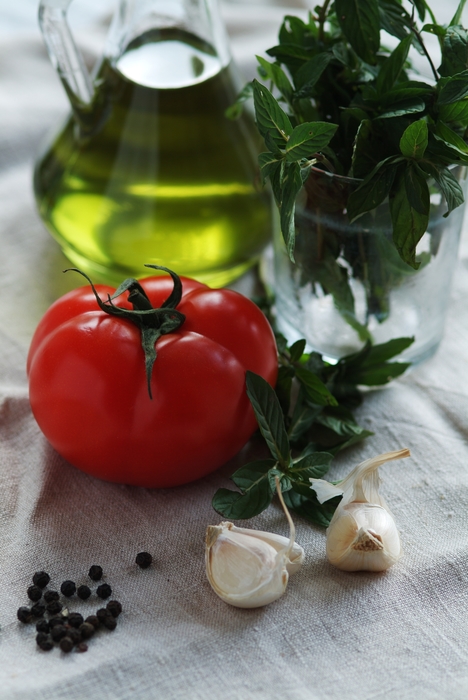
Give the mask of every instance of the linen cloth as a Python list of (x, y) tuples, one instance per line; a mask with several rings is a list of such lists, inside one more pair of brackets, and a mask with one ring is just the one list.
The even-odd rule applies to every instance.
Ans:
[[(77, 281), (60, 273), (67, 263), (35, 212), (31, 184), (32, 164), (39, 142), (67, 108), (66, 100), (29, 14), (15, 31), (9, 6), (0, 40), (0, 696), (1, 700), (79, 700), (86, 698), (105, 700), (361, 700), (466, 699), (468, 695), (468, 239), (465, 229), (447, 317), (446, 335), (437, 355), (405, 378), (367, 396), (357, 418), (376, 435), (335, 460), (330, 479), (343, 477), (353, 465), (377, 453), (409, 446), (413, 457), (382, 467), (383, 492), (397, 520), (406, 554), (399, 563), (385, 574), (348, 574), (332, 568), (325, 559), (325, 532), (296, 517), (297, 539), (307, 553), (303, 568), (291, 578), (285, 596), (263, 609), (241, 610), (227, 606), (212, 592), (204, 572), (204, 537), (206, 526), (221, 521), (210, 505), (215, 489), (230, 485), (228, 477), (256, 448), (255, 443), (215, 474), (178, 489), (149, 490), (106, 483), (87, 476), (63, 461), (42, 436), (30, 412), (25, 367), (27, 349), (34, 327), (50, 303)], [(17, 622), (16, 609), (28, 603), (26, 589), (35, 570), (46, 569), (57, 589), (66, 578), (85, 584), (90, 564), (99, 564), (124, 609), (115, 632), (99, 633), (90, 641), (88, 653), (41, 652), (36, 646), (34, 626)], [(254, 56), (273, 44), (283, 14), (306, 11), (299, 0), (289, 5), (224, 3), (223, 9), (235, 56), (247, 79), (254, 76)], [(245, 525), (288, 535), (287, 523), (279, 507), (275, 505)], [(76, 35), (88, 58), (98, 51), (105, 24), (80, 24)], [(134, 563), (135, 554), (146, 549), (154, 555), (153, 567), (141, 571)], [(91, 602), (70, 602), (70, 608), (88, 614), (101, 606), (94, 595)]]

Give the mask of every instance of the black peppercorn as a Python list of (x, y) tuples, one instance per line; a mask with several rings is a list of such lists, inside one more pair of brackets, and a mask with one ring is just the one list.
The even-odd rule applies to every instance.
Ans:
[(17, 614), (17, 619), (23, 623), (28, 623), (32, 621), (33, 616), (31, 611), (28, 607), (24, 606), (22, 606), (18, 609)]
[(92, 624), (88, 622), (84, 622), (84, 623), (80, 625), (79, 629), (82, 639), (88, 639), (92, 637), (95, 632), (95, 628)]
[(66, 636), (61, 639), (60, 644), (60, 649), (65, 653), (70, 653), (74, 646), (73, 640)]
[(83, 600), (87, 600), (90, 596), (91, 594), (91, 590), (88, 586), (84, 585), (80, 585), (76, 591), (79, 598)]
[(101, 608), (96, 611), (96, 616), (100, 623), (107, 617), (111, 615), (111, 613), (105, 608)]
[(76, 586), (74, 582), (70, 580), (66, 580), (61, 584), (61, 588), (60, 589), (62, 594), (67, 597), (70, 597), (74, 595), (76, 591)]
[(50, 633), (51, 637), (54, 642), (58, 642), (62, 639), (67, 635), (67, 630), (64, 624), (60, 625), (57, 625), (52, 628)]
[(106, 618), (102, 620), (102, 622), (103, 626), (107, 628), (109, 630), (114, 630), (117, 625), (117, 621), (110, 613)]
[(84, 618), (81, 614), (76, 612), (71, 612), (68, 618), (68, 622), (71, 627), (78, 628), (84, 622)]
[(112, 589), (111, 589), (110, 585), (105, 583), (106, 584), (102, 584), (97, 588), (96, 593), (101, 599), (105, 599), (109, 597), (112, 593)]
[(48, 622), (44, 619), (40, 619), (36, 624), (36, 628), (37, 632), (40, 632), (47, 633), (50, 631), (50, 627)]
[(53, 647), (54, 645), (52, 641), (48, 639), (46, 639), (37, 645), (42, 649), (40, 650), (46, 651), (50, 651)]
[(38, 571), (40, 572), (36, 572), (33, 576), (33, 583), (37, 586), (42, 589), (46, 587), (50, 580), (50, 576), (44, 571)]
[(45, 613), (46, 607), (44, 603), (40, 602), (34, 604), (31, 608), (31, 613), (32, 613), (34, 617), (43, 617), (44, 613)]
[(141, 568), (145, 569), (149, 567), (151, 565), (152, 561), (152, 556), (150, 553), (146, 552), (141, 552), (137, 554), (135, 561), (137, 565)]
[(103, 571), (101, 566), (97, 565), (92, 565), (89, 570), (89, 576), (93, 581), (97, 581), (101, 579), (103, 574)]
[(73, 627), (69, 627), (67, 631), (67, 636), (72, 640), (74, 644), (78, 644), (82, 639), (82, 636), (79, 630)]
[(55, 615), (61, 611), (63, 606), (62, 605), (58, 600), (54, 600), (47, 604), (46, 608), (47, 612), (53, 615)]
[(29, 586), (27, 590), (27, 594), (29, 599), (35, 602), (39, 600), (42, 596), (42, 591), (40, 587), (36, 585), (31, 585), (33, 586)]
[(85, 652), (88, 650), (88, 646), (86, 643), (82, 642), (81, 643), (77, 645), (77, 652)]
[(63, 625), (65, 621), (63, 616), (54, 616), (49, 619), (48, 623), (51, 630), (54, 626), (59, 625)]
[(46, 641), (49, 638), (47, 633), (43, 632), (38, 632), (36, 636), (36, 643), (40, 646), (42, 642)]
[(49, 603), (53, 601), (59, 600), (60, 596), (58, 592), (54, 590), (49, 590), (44, 593), (44, 599), (46, 603)]
[(112, 600), (107, 603), (106, 608), (113, 616), (113, 617), (117, 618), (122, 611), (122, 606), (120, 602), (116, 600)]
[(90, 624), (96, 629), (98, 629), (100, 622), (97, 616), (95, 615), (91, 615), (86, 618), (85, 622)]

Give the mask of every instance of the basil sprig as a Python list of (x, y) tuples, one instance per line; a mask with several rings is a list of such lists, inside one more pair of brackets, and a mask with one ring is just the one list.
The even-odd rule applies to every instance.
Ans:
[[(281, 228), (289, 255), (294, 262), (296, 228), (294, 222), (296, 198), (304, 183), (317, 171), (325, 171), (341, 178), (353, 178), (354, 183), (344, 194), (338, 185), (333, 200), (343, 197), (341, 210), (347, 212), (350, 223), (374, 209), (389, 198), (394, 245), (402, 262), (416, 270), (422, 262), (416, 254), (417, 245), (427, 228), (430, 210), (430, 188), (435, 181), (446, 202), (445, 216), (464, 202), (463, 192), (450, 167), (468, 165), (467, 129), (468, 116), (468, 31), (459, 23), (466, 0), (461, 0), (449, 26), (438, 24), (426, 0), (413, 0), (408, 12), (399, 0), (326, 0), (310, 13), (307, 22), (293, 16), (286, 16), (279, 32), (279, 43), (267, 51), (273, 62), (258, 56), (260, 77), (269, 87), (256, 80), (244, 88), (237, 103), (230, 111), (231, 116), (238, 115), (244, 101), (253, 94), (257, 127), (268, 149), (258, 159), (263, 179), (270, 181), (280, 214)], [(431, 83), (411, 76), (408, 56), (411, 46), (425, 56), (432, 76)], [(438, 37), (442, 62), (436, 67), (425, 45), (424, 36), (429, 33)], [(392, 51), (384, 42), (382, 29), (400, 41)], [(374, 284), (376, 290), (382, 287), (382, 279)], [(380, 317), (386, 310), (379, 308)]]
[(272, 457), (248, 463), (236, 471), (231, 477), (238, 491), (222, 488), (217, 491), (212, 502), (213, 508), (224, 517), (235, 520), (251, 518), (265, 510), (270, 504), (276, 492), (275, 476), (279, 478), (286, 506), (313, 523), (327, 527), (340, 498), (320, 504), (310, 486), (309, 478), (321, 478), (327, 473), (334, 455), (339, 451), (356, 443), (373, 434), (357, 424), (351, 411), (362, 402), (362, 394), (357, 385), (377, 386), (385, 384), (405, 371), (410, 364), (388, 361), (408, 348), (414, 338), (399, 338), (380, 345), (366, 344), (361, 351), (341, 359), (336, 365), (328, 364), (319, 353), (304, 354), (305, 340), (299, 340), (289, 348), (283, 336), (277, 336), (280, 366), (276, 391), (261, 377), (249, 371), (246, 375), (247, 392), (255, 413), (261, 433)]

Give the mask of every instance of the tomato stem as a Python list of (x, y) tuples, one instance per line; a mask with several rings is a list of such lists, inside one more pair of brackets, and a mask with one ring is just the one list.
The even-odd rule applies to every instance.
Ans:
[[(152, 265), (145, 265), (151, 268), (168, 272), (172, 277), (174, 284), (172, 292), (159, 308), (153, 308), (147, 295), (139, 281), (133, 278), (128, 278), (122, 282), (113, 294), (104, 301), (100, 298), (93, 283), (87, 274), (77, 268), (67, 268), (64, 272), (73, 271), (78, 272), (89, 282), (100, 309), (106, 313), (130, 321), (139, 328), (141, 336), (141, 343), (145, 358), (145, 368), (149, 396), (152, 400), (151, 379), (154, 363), (157, 357), (156, 342), (163, 335), (171, 333), (178, 329), (185, 320), (185, 315), (180, 312), (176, 308), (182, 297), (182, 282), (176, 273), (162, 266)], [(113, 300), (125, 292), (128, 292), (128, 300), (132, 305), (134, 309), (125, 309), (114, 304)]]

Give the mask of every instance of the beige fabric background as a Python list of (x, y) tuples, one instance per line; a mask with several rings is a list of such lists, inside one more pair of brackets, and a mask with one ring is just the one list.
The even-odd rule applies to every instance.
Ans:
[[(304, 568), (291, 579), (286, 596), (264, 609), (245, 611), (228, 607), (213, 594), (204, 574), (204, 534), (206, 526), (220, 521), (209, 504), (216, 488), (229, 485), (228, 476), (241, 461), (234, 461), (206, 479), (178, 489), (159, 491), (112, 485), (90, 478), (64, 462), (47, 444), (30, 413), (24, 364), (31, 334), (42, 313), (71, 280), (61, 278), (65, 260), (37, 217), (30, 188), (33, 156), (45, 131), (54, 127), (67, 105), (60, 84), (46, 57), (38, 31), (23, 2), (20, 15), (11, 6), (0, 11), (0, 700), (79, 700), (86, 698), (101, 700), (365, 700), (465, 700), (468, 696), (468, 255), (466, 230), (448, 313), (446, 336), (437, 356), (408, 377), (368, 396), (358, 418), (375, 432), (375, 436), (337, 461), (332, 475), (339, 479), (356, 463), (377, 453), (408, 446), (413, 458), (383, 467), (384, 493), (399, 523), (405, 550), (404, 559), (385, 575), (347, 574), (331, 568), (325, 559), (325, 533), (296, 517), (297, 539), (307, 552)], [(100, 563), (124, 610), (115, 632), (95, 636), (86, 654), (41, 653), (35, 646), (33, 626), (22, 626), (16, 619), (16, 608), (27, 603), (26, 590), (33, 572), (45, 567), (57, 587), (66, 577), (84, 583), (90, 564)], [(293, 7), (227, 2), (222, 5), (236, 57), (247, 78), (254, 74), (253, 55), (273, 44), (282, 15)], [(80, 43), (89, 55), (100, 45), (103, 26), (83, 21), (76, 26)], [(287, 534), (286, 522), (274, 505), (248, 525)], [(156, 557), (154, 567), (143, 572), (132, 563), (136, 553), (146, 548)], [(72, 608), (92, 612), (99, 604), (89, 602)], [(99, 8), (87, 3), (90, 15)], [(443, 7), (449, 14), (454, 2)]]

